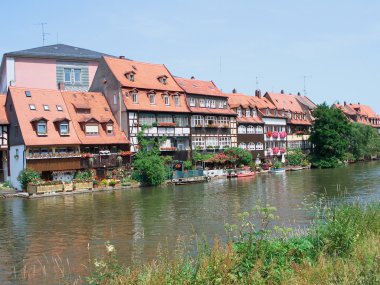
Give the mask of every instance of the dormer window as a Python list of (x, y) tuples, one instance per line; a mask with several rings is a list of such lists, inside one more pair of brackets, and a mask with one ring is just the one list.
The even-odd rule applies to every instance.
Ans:
[(177, 94), (176, 96), (175, 94), (174, 99), (175, 106), (178, 106), (176, 107), (180, 106), (180, 98)]
[(191, 107), (195, 107), (196, 106), (196, 102), (195, 98), (190, 98), (189, 103)]
[(278, 114), (277, 110), (275, 108), (274, 112), (274, 116), (277, 116)]
[(158, 79), (162, 84), (166, 85), (167, 83), (167, 78), (169, 78), (165, 75), (161, 75), (163, 76), (159, 76)]
[(86, 124), (85, 127), (85, 131), (86, 135), (95, 135), (99, 134), (99, 126), (98, 124), (94, 125), (96, 124)]
[(113, 134), (113, 124), (107, 124), (106, 126), (106, 130), (107, 134)]
[(247, 109), (246, 110), (245, 112), (246, 114), (245, 113), (246, 117), (250, 117), (251, 115), (250, 109), (249, 108)]
[(164, 103), (166, 106), (170, 106), (170, 100), (169, 95), (164, 95), (163, 99), (164, 97)]
[(47, 133), (47, 122), (45, 121), (39, 121), (37, 124), (37, 134), (40, 135), (46, 135)]
[(59, 126), (60, 135), (68, 135), (69, 133), (69, 123), (66, 121), (62, 122), (61, 122)]
[(285, 111), (282, 111), (282, 117), (285, 117)]
[(130, 81), (133, 82), (135, 77), (133, 76), (135, 76), (135, 72), (134, 71), (130, 71), (125, 73), (125, 77)]
[(45, 111), (49, 111), (50, 110), (49, 105), (43, 105), (43, 107)]
[(200, 107), (205, 107), (205, 99), (200, 99), (199, 102)]
[(267, 107), (266, 112), (267, 117), (269, 114), (269, 109)]
[(216, 108), (216, 101), (215, 100), (211, 100), (211, 108)]
[(137, 92), (133, 91), (132, 93), (131, 91), (132, 102), (135, 104), (139, 103), (138, 102), (138, 96)]
[(239, 108), (237, 108), (237, 113), (238, 117), (241, 117), (242, 115), (242, 110), (239, 106)]
[(155, 94), (149, 94), (149, 101), (151, 105), (152, 105), (156, 104), (155, 99)]
[(290, 111), (288, 113), (288, 118), (291, 119), (292, 117), (292, 115)]
[(257, 117), (257, 113), (256, 109), (252, 109), (252, 117)]

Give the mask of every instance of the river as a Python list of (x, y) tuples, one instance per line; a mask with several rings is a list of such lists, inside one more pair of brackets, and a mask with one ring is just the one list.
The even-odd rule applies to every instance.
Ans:
[(164, 186), (103, 193), (50, 197), (30, 200), (24, 199), (8, 199), (0, 200), (0, 284), (60, 284), (59, 276), (73, 277), (85, 274), (88, 260), (104, 253), (104, 242), (109, 241), (115, 245), (120, 260), (126, 263), (147, 261), (157, 256), (159, 248), (172, 251), (176, 245), (185, 239), (203, 236), (210, 241), (216, 236), (225, 238), (224, 224), (236, 222), (236, 215), (250, 209), (258, 203), (276, 205), (280, 218), (279, 223), (295, 227), (303, 227), (309, 225), (312, 215), (309, 205), (316, 202), (322, 196), (335, 201), (380, 201), (380, 162), (360, 163), (337, 169), (319, 170), (308, 170), (278, 174), (260, 174), (255, 177), (230, 180), (224, 179), (214, 180), (208, 183), (176, 186)]

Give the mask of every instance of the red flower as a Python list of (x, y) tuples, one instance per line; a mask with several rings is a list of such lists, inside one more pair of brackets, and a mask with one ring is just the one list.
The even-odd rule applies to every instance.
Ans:
[(273, 137), (274, 138), (278, 138), (279, 136), (279, 134), (276, 130), (275, 133), (274, 131), (272, 135)]
[(268, 139), (269, 138), (272, 137), (272, 131), (268, 131), (267, 134)]

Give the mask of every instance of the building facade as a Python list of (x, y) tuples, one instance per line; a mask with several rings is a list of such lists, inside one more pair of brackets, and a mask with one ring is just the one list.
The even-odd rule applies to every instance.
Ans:
[(0, 182), (2, 182), (8, 179), (8, 130), (9, 122), (6, 113), (5, 109), (5, 105), (6, 95), (4, 94), (0, 94)]
[(105, 54), (81, 48), (60, 44), (53, 45), (6, 53), (3, 57), (0, 69), (0, 92), (6, 93), (9, 86), (18, 87), (70, 90), (71, 91), (88, 91), (96, 71), (100, 58)]
[(237, 146), (236, 121), (236, 113), (229, 108), (228, 101), (228, 97), (222, 93), (212, 81), (196, 80), (194, 77), (190, 79), (175, 77), (176, 81), (186, 94), (186, 101), (191, 113), (190, 117), (191, 133), (191, 145), (193, 150), (198, 149), (223, 149), (232, 146)]

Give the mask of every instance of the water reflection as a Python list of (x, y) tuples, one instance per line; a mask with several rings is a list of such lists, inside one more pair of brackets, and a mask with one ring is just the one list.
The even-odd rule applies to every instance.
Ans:
[[(293, 225), (304, 225), (310, 223), (310, 212), (302, 206), (305, 202), (309, 203), (316, 202), (321, 195), (326, 195), (329, 199), (350, 200), (355, 199), (368, 200), (380, 198), (380, 162), (353, 165), (345, 168), (330, 170), (310, 170), (278, 174), (263, 174), (253, 178), (229, 180), (216, 180), (209, 183), (184, 186), (156, 187), (110, 193), (95, 193), (91, 195), (79, 195), (26, 200), (14, 199), (0, 201), (0, 284), (20, 284), (20, 281), (11, 282), (16, 277), (30, 276), (24, 284), (51, 284), (50, 275), (59, 276), (59, 269), (49, 269), (55, 264), (65, 264), (68, 271), (75, 275), (83, 274), (85, 270), (81, 264), (87, 265), (89, 259), (103, 252), (105, 241), (109, 240), (115, 245), (122, 260), (127, 263), (146, 260), (155, 257), (159, 246), (174, 248), (179, 236), (206, 235), (210, 240), (215, 236), (224, 236), (224, 223), (234, 222), (237, 214), (250, 209), (258, 203), (276, 205), (282, 223)], [(344, 197), (338, 194), (339, 190), (346, 193)], [(44, 275), (46, 270), (45, 279), (37, 279)]]

